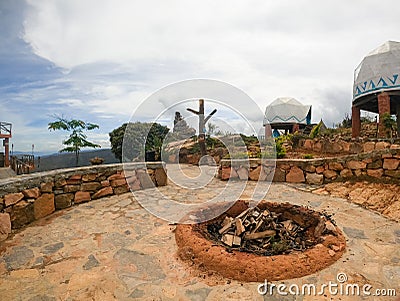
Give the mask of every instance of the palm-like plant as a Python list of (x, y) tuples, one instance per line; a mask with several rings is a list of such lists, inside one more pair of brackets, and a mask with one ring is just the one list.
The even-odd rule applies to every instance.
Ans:
[(57, 120), (53, 122), (48, 123), (48, 130), (64, 130), (70, 132), (68, 139), (62, 142), (66, 147), (60, 150), (60, 152), (66, 152), (75, 153), (76, 162), (76, 166), (78, 166), (79, 156), (80, 149), (85, 147), (96, 148), (100, 148), (101, 146), (97, 144), (91, 142), (87, 140), (87, 135), (83, 132), (99, 128), (98, 124), (88, 123), (81, 120), (72, 119), (68, 120), (64, 118), (56, 116)]

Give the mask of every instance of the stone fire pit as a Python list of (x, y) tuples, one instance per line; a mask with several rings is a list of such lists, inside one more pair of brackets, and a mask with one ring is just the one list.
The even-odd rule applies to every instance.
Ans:
[[(237, 201), (228, 211), (216, 218), (200, 224), (181, 224), (176, 227), (175, 236), (178, 247), (178, 255), (181, 259), (190, 263), (200, 269), (215, 272), (227, 278), (243, 281), (252, 281), (261, 282), (265, 280), (274, 281), (301, 277), (314, 273), (331, 265), (341, 257), (345, 250), (345, 239), (341, 231), (328, 216), (305, 207), (295, 205), (287, 203), (274, 203), (263, 201), (257, 205), (255, 214), (246, 201)], [(284, 228), (288, 225), (294, 225), (296, 230), (301, 232), (297, 240), (298, 244), (290, 243), (298, 247), (278, 250), (271, 248), (271, 243), (280, 243), (279, 239), (286, 233)], [(275, 230), (265, 230), (265, 225), (255, 230), (258, 220), (258, 226), (267, 213), (276, 218), (272, 224)], [(219, 205), (215, 205), (191, 214), (201, 218), (210, 214)], [(271, 237), (266, 237), (262, 233), (266, 233)], [(298, 241), (301, 237), (305, 242)], [(254, 225), (249, 225), (250, 219)], [(248, 225), (242, 228), (241, 224)], [(259, 216), (260, 211), (263, 216)], [(278, 255), (271, 254), (283, 253)]]

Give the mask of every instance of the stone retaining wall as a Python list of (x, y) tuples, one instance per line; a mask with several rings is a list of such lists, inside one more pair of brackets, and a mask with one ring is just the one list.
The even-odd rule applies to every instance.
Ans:
[(48, 215), (55, 211), (70, 207), (74, 205), (108, 196), (121, 194), (129, 191), (128, 181), (132, 190), (137, 190), (167, 185), (167, 178), (165, 164), (160, 162), (146, 163), (115, 164), (92, 166), (77, 168), (63, 169), (26, 175), (0, 180), (0, 241), (6, 239), (13, 229), (17, 229), (23, 226)]
[(386, 149), (368, 153), (364, 153), (333, 158), (313, 159), (276, 159), (276, 164), (275, 173), (273, 173), (274, 161), (261, 161), (261, 159), (239, 160), (222, 160), (219, 169), (219, 177), (223, 180), (233, 179), (248, 180), (271, 180), (275, 182), (282, 182), (320, 184), (336, 181), (344, 181), (352, 179), (367, 180), (375, 180), (391, 182), (400, 182), (400, 150), (396, 149)]
[(364, 140), (360, 139), (352, 139), (346, 140), (340, 139), (318, 138), (313, 139), (309, 139), (300, 139), (297, 146), (294, 150), (300, 150), (304, 152), (320, 153), (331, 154), (335, 154), (339, 153), (344, 154), (357, 154), (361, 152), (370, 152), (375, 150), (392, 149), (400, 149), (400, 139), (385, 139), (387, 140), (368, 139)]

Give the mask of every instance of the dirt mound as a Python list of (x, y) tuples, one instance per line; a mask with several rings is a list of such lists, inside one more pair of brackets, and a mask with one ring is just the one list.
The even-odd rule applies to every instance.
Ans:
[(376, 211), (386, 216), (395, 220), (400, 221), (400, 185), (396, 184), (373, 183), (367, 182), (347, 182), (343, 183), (329, 183), (322, 189), (315, 190), (314, 193), (325, 194), (329, 193), (334, 196), (345, 198), (352, 202), (360, 205), (368, 209)]

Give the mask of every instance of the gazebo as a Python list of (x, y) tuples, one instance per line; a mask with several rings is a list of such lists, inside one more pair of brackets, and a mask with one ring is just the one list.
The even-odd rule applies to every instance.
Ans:
[(311, 105), (304, 105), (294, 98), (290, 97), (282, 97), (275, 100), (270, 104), (266, 108), (263, 124), (265, 128), (265, 136), (268, 137), (272, 136), (272, 130), (285, 130), (286, 134), (288, 132), (293, 133), (303, 128), (311, 123)]
[(388, 41), (383, 44), (371, 52), (366, 56), (355, 70), (354, 75), (353, 97), (352, 108), (352, 137), (359, 137), (361, 129), (360, 110), (363, 110), (379, 114), (378, 137), (385, 137), (385, 129), (382, 120), (382, 116), (386, 113), (397, 115), (397, 132), (400, 133), (400, 80), (399, 76), (400, 72), (400, 42)]

